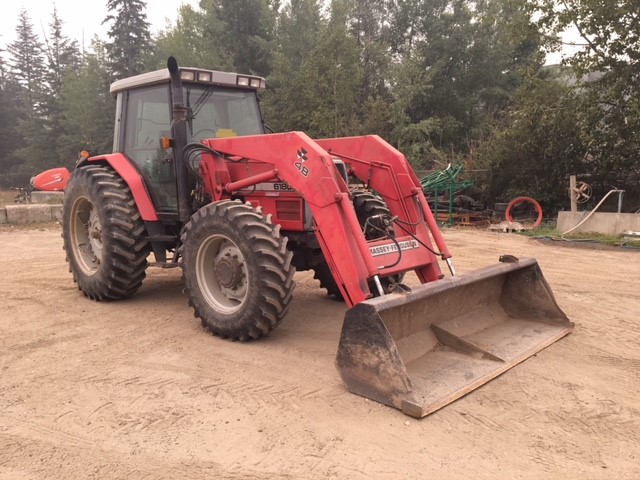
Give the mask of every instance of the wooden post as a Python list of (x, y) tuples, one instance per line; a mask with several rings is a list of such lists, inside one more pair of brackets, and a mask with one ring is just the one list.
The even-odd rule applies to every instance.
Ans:
[(575, 213), (575, 212), (579, 211), (577, 209), (577, 198), (575, 193), (574, 190), (576, 186), (576, 176), (571, 174), (570, 179), (570, 187), (569, 189), (571, 205), (571, 212)]

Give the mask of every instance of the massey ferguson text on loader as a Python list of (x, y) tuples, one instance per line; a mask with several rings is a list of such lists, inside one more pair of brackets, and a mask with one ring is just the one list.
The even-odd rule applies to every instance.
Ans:
[[(92, 300), (114, 300), (130, 296), (142, 285), (151, 251), (157, 267), (182, 267), (184, 287), (196, 316), (217, 336), (240, 340), (256, 339), (270, 333), (285, 317), (293, 294), (295, 270), (312, 270), (328, 293), (344, 299), (348, 306), (335, 363), (348, 389), (420, 418), (469, 392), (569, 333), (573, 325), (559, 308), (535, 260), (506, 256), (502, 263), (456, 277), (448, 249), (422, 191), (421, 184), (403, 155), (377, 135), (315, 140), (300, 132), (266, 134), (257, 96), (266, 86), (262, 77), (182, 67), (171, 57), (166, 69), (116, 81), (110, 88), (117, 100), (113, 152), (80, 160), (66, 189), (63, 216), (64, 247), (71, 272), (81, 291)], [(414, 271), (422, 285), (409, 289), (400, 282), (407, 271)], [(453, 276), (444, 278), (438, 260), (445, 260)]]

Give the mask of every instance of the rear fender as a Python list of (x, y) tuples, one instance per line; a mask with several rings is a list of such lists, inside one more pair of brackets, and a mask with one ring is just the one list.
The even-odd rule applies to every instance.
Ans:
[(81, 160), (77, 165), (77, 168), (93, 164), (108, 164), (117, 172), (130, 188), (143, 221), (154, 222), (159, 220), (149, 193), (142, 177), (129, 159), (123, 153), (114, 153), (112, 154), (96, 156)]

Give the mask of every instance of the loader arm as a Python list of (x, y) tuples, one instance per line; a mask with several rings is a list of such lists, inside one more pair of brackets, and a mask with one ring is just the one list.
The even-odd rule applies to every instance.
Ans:
[[(404, 155), (377, 135), (364, 136), (325, 139), (315, 140), (318, 144), (334, 156), (341, 158), (346, 162), (350, 163), (354, 174), (362, 181), (369, 185), (384, 197), (392, 213), (399, 215), (400, 208), (405, 207), (411, 208), (411, 213), (407, 212), (410, 217), (419, 220), (422, 213), (427, 223), (418, 222), (421, 228), (428, 227), (439, 251), (444, 258), (450, 258), (451, 255), (423, 194), (421, 183)], [(415, 201), (419, 202), (421, 212), (415, 212)], [(395, 197), (396, 193), (400, 193), (400, 198)], [(393, 183), (388, 183), (389, 175)]]
[[(348, 137), (317, 140), (317, 143), (332, 155), (340, 158), (351, 166), (353, 174), (383, 197), (393, 215), (401, 221), (396, 223), (401, 230), (409, 230), (429, 247), (426, 253), (430, 260), (428, 264), (414, 268), (422, 284), (443, 278), (433, 251), (437, 251), (442, 259), (449, 259), (451, 255), (425, 198), (420, 182), (403, 154), (375, 134), (370, 136)], [(429, 233), (435, 242), (436, 249), (434, 249), (429, 238)]]
[[(434, 248), (429, 237), (429, 223), (436, 225), (417, 180), (403, 155), (376, 136), (314, 141), (301, 131), (279, 134), (205, 140), (205, 144), (215, 151), (234, 158), (247, 158), (273, 165), (273, 171), (277, 178), (286, 182), (300, 194), (310, 206), (316, 225), (316, 233), (325, 257), (347, 304), (351, 307), (373, 296), (367, 281), (379, 274), (387, 275), (414, 270), (423, 283), (442, 278)], [(343, 158), (361, 180), (369, 183), (383, 198), (399, 222), (398, 235), (394, 242), (388, 239), (369, 242), (365, 239), (350, 198), (348, 187), (333, 165), (332, 155)], [(443, 256), (449, 256), (445, 243), (436, 227), (436, 233), (432, 233)], [(221, 170), (212, 159), (204, 164), (205, 171)], [(339, 151), (330, 153), (323, 146)], [(213, 188), (225, 188), (224, 184)], [(397, 244), (402, 246), (398, 252)]]

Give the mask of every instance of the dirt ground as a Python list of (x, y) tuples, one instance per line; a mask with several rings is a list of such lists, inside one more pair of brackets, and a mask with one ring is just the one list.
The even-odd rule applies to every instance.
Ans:
[(588, 478), (640, 479), (640, 252), (621, 249), (594, 250), (540, 242), (511, 234), (452, 229), (444, 231), (460, 273), (494, 263), (502, 253), (536, 257), (563, 310), (576, 324), (575, 332), (474, 392), (420, 421), (346, 391), (333, 365), (345, 306), (328, 298), (308, 273), (299, 273), (294, 304), (282, 325), (264, 340), (243, 344), (220, 340), (205, 332), (194, 317), (181, 290), (180, 271), (151, 269), (140, 292), (126, 302), (96, 303), (84, 298), (73, 283), (64, 260), (59, 229), (13, 230), (7, 227), (0, 230), (0, 479), (407, 479), (430, 478), (491, 479)]

